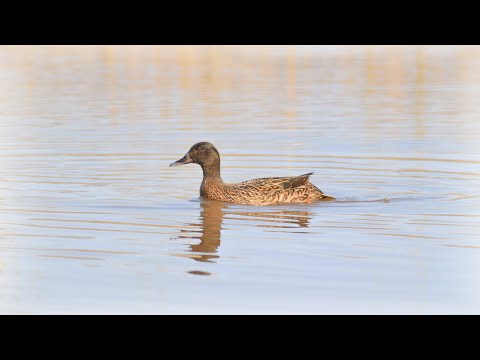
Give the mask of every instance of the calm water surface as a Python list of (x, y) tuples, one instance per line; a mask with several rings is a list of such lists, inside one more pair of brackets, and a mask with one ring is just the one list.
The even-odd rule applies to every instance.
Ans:
[[(480, 259), (480, 47), (9, 47), (0, 48), (0, 313), (480, 313), (479, 267)], [(171, 169), (168, 165), (182, 156), (197, 141), (211, 141), (221, 152), (223, 180), (231, 183), (257, 177), (297, 175), (314, 171), (311, 181), (338, 201), (314, 204), (255, 207), (200, 200), (199, 193), (202, 172), (196, 164)]]

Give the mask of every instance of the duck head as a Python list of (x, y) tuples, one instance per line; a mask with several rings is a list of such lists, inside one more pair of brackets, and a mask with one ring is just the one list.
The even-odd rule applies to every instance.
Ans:
[(170, 166), (176, 166), (183, 165), (191, 163), (195, 163), (200, 165), (204, 170), (219, 170), (220, 166), (220, 156), (217, 150), (214, 145), (208, 142), (199, 142), (192, 146), (185, 156), (175, 162), (171, 163)]

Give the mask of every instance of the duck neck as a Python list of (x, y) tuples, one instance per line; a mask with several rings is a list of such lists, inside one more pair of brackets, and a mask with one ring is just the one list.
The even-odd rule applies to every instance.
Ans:
[(220, 173), (220, 163), (221, 162), (217, 161), (210, 164), (206, 164), (202, 165), (203, 175), (203, 179), (208, 181), (215, 182), (223, 183)]

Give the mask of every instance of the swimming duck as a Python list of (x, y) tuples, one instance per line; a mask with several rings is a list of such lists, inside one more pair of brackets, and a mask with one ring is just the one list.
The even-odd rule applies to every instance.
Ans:
[(290, 177), (282, 177), (260, 178), (234, 184), (228, 184), (223, 182), (220, 173), (220, 155), (214, 145), (208, 142), (200, 142), (193, 145), (185, 156), (169, 166), (175, 166), (193, 163), (199, 164), (202, 168), (203, 172), (203, 179), (200, 189), (200, 196), (216, 200), (240, 204), (257, 205), (269, 205), (283, 203), (310, 203), (321, 200), (336, 200), (332, 197), (326, 195), (314, 185), (309, 182), (309, 176), (314, 173), (309, 173), (298, 176)]

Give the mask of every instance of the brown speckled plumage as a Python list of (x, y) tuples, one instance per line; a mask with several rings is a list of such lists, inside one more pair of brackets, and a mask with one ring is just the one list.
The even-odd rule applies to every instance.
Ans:
[(261, 178), (250, 180), (244, 182), (233, 184), (224, 183), (221, 178), (220, 173), (220, 156), (217, 150), (211, 143), (206, 142), (202, 142), (194, 145), (184, 157), (171, 165), (181, 165), (194, 162), (202, 166), (203, 174), (203, 180), (200, 189), (200, 195), (212, 199), (240, 204), (259, 205), (269, 205), (283, 203), (310, 203), (322, 200), (334, 200), (334, 198), (326, 195), (314, 185), (309, 182), (309, 177), (312, 173), (291, 177), (283, 177)]

